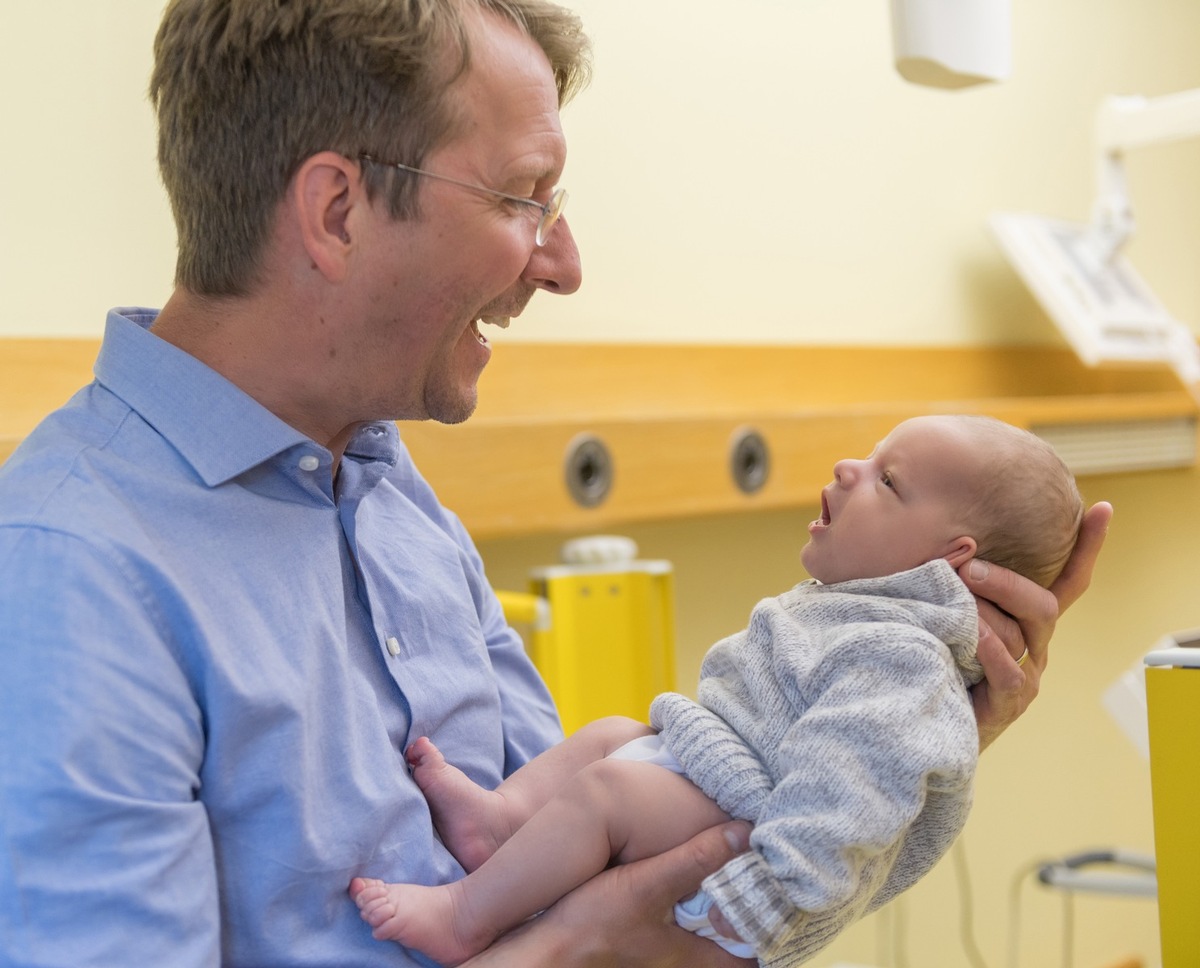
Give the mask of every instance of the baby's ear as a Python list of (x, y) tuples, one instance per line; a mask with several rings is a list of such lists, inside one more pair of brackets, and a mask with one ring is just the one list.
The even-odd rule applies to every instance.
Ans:
[(950, 564), (956, 570), (976, 555), (977, 543), (971, 536), (961, 536), (947, 543), (948, 550), (943, 556)]

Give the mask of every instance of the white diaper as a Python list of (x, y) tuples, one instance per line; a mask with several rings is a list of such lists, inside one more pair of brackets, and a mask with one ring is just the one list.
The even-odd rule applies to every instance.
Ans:
[[(719, 933), (708, 919), (708, 913), (713, 904), (712, 898), (703, 889), (691, 897), (676, 904), (674, 910), (675, 919), (679, 926), (700, 936), (713, 941), (738, 958), (755, 958), (755, 953), (752, 946), (740, 940), (730, 938)], [(610, 758), (624, 759), (651, 763), (682, 775), (683, 771), (681, 765), (664, 743), (658, 733), (636, 738), (609, 754)]]
[(655, 733), (636, 738), (609, 754), (609, 758), (632, 760), (651, 763), (660, 766), (678, 774), (683, 774), (682, 766), (666, 746), (659, 734)]

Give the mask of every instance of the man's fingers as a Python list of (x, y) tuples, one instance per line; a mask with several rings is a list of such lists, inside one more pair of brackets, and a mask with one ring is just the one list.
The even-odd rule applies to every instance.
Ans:
[(1044, 665), (1046, 647), (1058, 616), (1058, 602), (1052, 592), (1013, 572), (975, 558), (959, 569), (959, 573), (977, 600), (981, 622), (981, 636), (993, 634), (1003, 642), (1014, 661), (1027, 649), (1039, 666)]
[(682, 845), (638, 864), (647, 867), (658, 866), (651, 876), (663, 887), (663, 895), (673, 902), (695, 891), (702, 880), (719, 869), (726, 863), (749, 848), (750, 824), (735, 821), (703, 831)]
[(976, 597), (987, 601), (1010, 616), (1016, 616), (1021, 623), (1031, 622), (1035, 624), (1053, 623), (1060, 609), (1054, 595), (1014, 572), (979, 559), (974, 559), (959, 570), (959, 574)]
[(1018, 666), (1009, 646), (1001, 637), (993, 633), (990, 626), (981, 625), (977, 656), (983, 668), (987, 683), (996, 691), (1003, 695), (1018, 693), (1024, 685), (1025, 673), (1022, 666)]
[(1060, 610), (1064, 610), (1078, 599), (1089, 586), (1096, 562), (1106, 536), (1113, 513), (1111, 504), (1099, 501), (1085, 513), (1077, 543), (1063, 571), (1050, 588), (1059, 603)]
[(980, 624), (980, 637), (979, 648), (981, 652), (986, 651), (993, 640), (1000, 645), (1013, 660), (1017, 659), (1025, 648), (1023, 636), (1018, 622), (1010, 615), (994, 606), (987, 599), (977, 598), (977, 605)]

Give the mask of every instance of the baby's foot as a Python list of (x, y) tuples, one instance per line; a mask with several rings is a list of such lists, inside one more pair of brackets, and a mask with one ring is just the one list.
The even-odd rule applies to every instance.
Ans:
[(349, 893), (359, 908), (361, 917), (372, 927), (372, 936), (378, 940), (390, 940), (420, 951), (444, 966), (457, 965), (485, 948), (490, 938), (472, 939), (463, 937), (467, 926), (455, 917), (455, 908), (451, 893), (453, 885), (432, 888), (408, 884), (390, 884), (374, 879), (355, 877), (350, 884)]
[(460, 770), (448, 763), (434, 744), (427, 737), (421, 737), (412, 744), (405, 754), (415, 780), (426, 797), (435, 825), (444, 844), (466, 871), (471, 872), (481, 866), (512, 833), (512, 826), (507, 822), (504, 799), (498, 794), (480, 787)]

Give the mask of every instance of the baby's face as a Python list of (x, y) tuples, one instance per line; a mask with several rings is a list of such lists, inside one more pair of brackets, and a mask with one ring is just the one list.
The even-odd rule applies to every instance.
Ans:
[(881, 576), (912, 568), (941, 556), (957, 566), (973, 556), (975, 546), (964, 518), (983, 472), (980, 450), (962, 423), (941, 417), (920, 417), (900, 423), (864, 460), (841, 460), (834, 466), (834, 481), (822, 491), (822, 515), (809, 525), (810, 540), (800, 555), (808, 573), (824, 583)]

